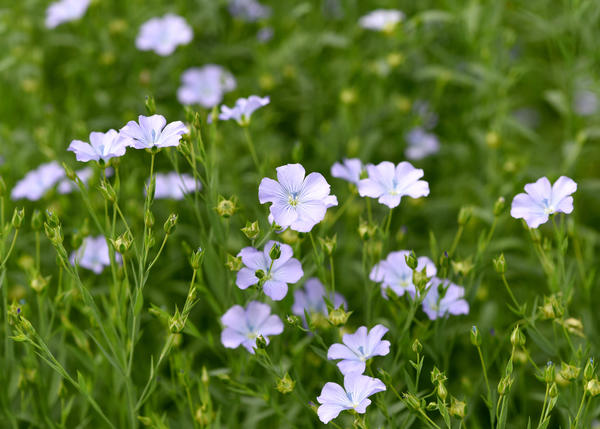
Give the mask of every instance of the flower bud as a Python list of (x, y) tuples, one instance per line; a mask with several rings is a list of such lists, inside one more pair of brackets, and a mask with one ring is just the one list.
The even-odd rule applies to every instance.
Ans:
[(447, 379), (443, 372), (441, 372), (438, 368), (434, 366), (432, 371), (431, 372), (431, 382), (434, 383), (442, 383), (447, 380)]
[(241, 230), (248, 239), (253, 240), (257, 238), (260, 232), (259, 224), (258, 221), (251, 222), (247, 221), (245, 227), (241, 228)]
[(454, 397), (452, 395), (451, 399), (451, 403), (449, 412), (451, 416), (457, 417), (461, 419), (465, 417), (466, 413), (465, 411), (466, 407), (466, 403), (462, 401), (460, 401)]
[(330, 310), (328, 316), (328, 320), (335, 326), (339, 326), (344, 325), (347, 321), (349, 317), (352, 312), (346, 312), (342, 306), (338, 307), (340, 308)]
[(154, 97), (149, 95), (150, 96), (146, 96), (145, 101), (145, 107), (148, 114), (150, 116), (154, 115), (156, 112), (156, 106)]
[(66, 177), (70, 180), (72, 181), (76, 181), (77, 177), (76, 173), (65, 163), (63, 161), (62, 166), (65, 172)]
[(421, 407), (421, 402), (414, 394), (410, 393), (403, 393), (403, 399), (406, 405), (410, 408), (416, 411), (420, 409)]
[(545, 368), (544, 373), (544, 381), (548, 384), (549, 384), (554, 381), (555, 377), (555, 366), (553, 362), (552, 361), (548, 361)]
[(115, 239), (110, 239), (111, 243), (116, 251), (121, 254), (125, 254), (129, 249), (133, 241), (131, 234), (127, 232), (125, 232)]
[(260, 280), (262, 280), (266, 275), (264, 271), (265, 270), (260, 269), (255, 271), (255, 277), (259, 279)]
[(182, 317), (182, 316), (179, 311), (176, 306), (176, 308), (175, 312), (173, 316), (169, 318), (169, 329), (171, 333), (178, 333), (182, 331), (184, 329), (186, 321), (186, 318)]
[(405, 256), (405, 260), (409, 268), (410, 268), (415, 271), (418, 265), (418, 261), (414, 251), (410, 251), (410, 253), (409, 254)]
[(199, 248), (195, 250), (192, 254), (190, 258), (190, 264), (192, 268), (192, 269), (197, 270), (201, 267), (204, 257), (204, 251), (200, 246)]
[(39, 229), (40, 231), (43, 226), (43, 221), (42, 214), (39, 210), (35, 209), (32, 215), (31, 221), (31, 225), (32, 229), (38, 231)]
[(600, 382), (595, 378), (588, 381), (585, 386), (585, 389), (592, 397), (597, 395), (600, 394)]
[(224, 265), (231, 271), (238, 271), (240, 270), (242, 266), (242, 262), (241, 257), (237, 257), (230, 254), (228, 254), (227, 257), (227, 261)]
[(117, 200), (116, 192), (112, 186), (108, 181), (104, 180), (103, 180), (98, 187), (98, 189), (102, 195), (104, 199), (112, 203), (113, 203)]
[(288, 315), (285, 320), (286, 320), (286, 323), (293, 327), (300, 326), (301, 322), (301, 320), (298, 316), (294, 315)]
[(274, 243), (270, 250), (269, 255), (269, 256), (273, 261), (279, 259), (279, 258), (281, 255), (281, 247), (279, 243)]
[(481, 337), (480, 332), (476, 326), (472, 326), (470, 336), (471, 342), (474, 346), (479, 347), (481, 344)]
[(493, 213), (495, 217), (498, 217), (504, 211), (505, 205), (505, 201), (504, 197), (500, 196), (496, 201), (494, 205)]
[(504, 376), (500, 381), (498, 385), (498, 393), (501, 395), (505, 395), (509, 391), (511, 386), (513, 382), (513, 379), (509, 376)]
[(266, 340), (262, 335), (258, 335), (256, 339), (256, 348), (261, 349), (266, 349), (267, 345), (267, 341)]
[(524, 346), (526, 342), (526, 339), (524, 335), (517, 325), (513, 330), (510, 337), (511, 344), (514, 346)]
[(458, 217), (458, 223), (460, 226), (464, 226), (470, 219), (472, 215), (472, 208), (470, 207), (462, 207), (459, 212)]
[(174, 230), (178, 220), (178, 215), (174, 213), (171, 213), (167, 219), (164, 224), (164, 230), (167, 235), (170, 235), (173, 231)]
[(414, 353), (418, 355), (422, 350), (422, 345), (418, 339), (415, 339), (412, 344), (411, 348)]
[(323, 238), (319, 237), (319, 240), (322, 248), (328, 256), (331, 256), (335, 250), (337, 245), (337, 234), (333, 234), (335, 235), (333, 237), (329, 237)]
[(568, 381), (574, 380), (578, 377), (581, 369), (573, 365), (567, 364), (563, 362), (561, 364), (561, 369), (559, 373), (560, 376), (564, 379)]
[(564, 325), (568, 332), (579, 336), (582, 337), (584, 336), (583, 330), (583, 326), (582, 322), (578, 319), (574, 318), (569, 318), (564, 321)]
[(51, 277), (52, 276), (49, 276), (45, 277), (38, 273), (37, 273), (33, 279), (31, 281), (31, 286), (37, 293), (41, 293), (47, 286)]
[(15, 208), (12, 219), (11, 223), (14, 229), (20, 229), (21, 226), (24, 218), (25, 213), (24, 208)]
[(590, 358), (587, 363), (584, 369), (583, 378), (587, 381), (591, 380), (594, 376), (595, 370), (593, 358)]
[(549, 396), (552, 398), (554, 398), (558, 396), (558, 390), (557, 385), (554, 381), (550, 387), (549, 392)]
[(285, 394), (292, 392), (295, 386), (295, 381), (291, 379), (291, 378), (287, 372), (286, 371), (285, 375), (277, 380), (276, 388), (280, 393)]
[(236, 202), (236, 198), (234, 197), (231, 199), (226, 199), (222, 196), (219, 197), (216, 208), (218, 215), (224, 218), (228, 218), (232, 216), (237, 210)]
[(497, 258), (493, 259), (494, 268), (498, 274), (502, 275), (505, 273), (506, 267), (505, 258), (502, 252)]
[(153, 213), (149, 210), (147, 210), (144, 215), (144, 223), (147, 228), (151, 228), (154, 226), (155, 220)]
[(444, 402), (446, 398), (448, 393), (446, 388), (445, 387), (444, 383), (440, 382), (437, 386), (437, 396)]
[(368, 222), (361, 219), (359, 224), (358, 231), (360, 238), (364, 241), (365, 241), (369, 240), (375, 236), (376, 231), (376, 227)]

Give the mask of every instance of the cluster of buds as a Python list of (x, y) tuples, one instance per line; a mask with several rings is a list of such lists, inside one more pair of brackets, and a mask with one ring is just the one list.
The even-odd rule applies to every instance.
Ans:
[(439, 370), (435, 365), (431, 373), (431, 380), (432, 384), (436, 385), (436, 393), (439, 399), (444, 403), (447, 397), (448, 392), (445, 386), (445, 381), (446, 383), (447, 378), (443, 372), (439, 371)]
[(564, 308), (563, 298), (561, 293), (560, 293), (549, 296), (545, 296), (543, 305), (539, 307), (539, 314), (542, 319), (559, 319), (563, 317), (565, 311)]

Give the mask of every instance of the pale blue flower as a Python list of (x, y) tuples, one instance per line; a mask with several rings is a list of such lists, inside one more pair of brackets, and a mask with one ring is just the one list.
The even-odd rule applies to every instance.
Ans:
[(361, 160), (354, 158), (348, 159), (344, 158), (341, 164), (338, 162), (334, 163), (331, 169), (331, 176), (342, 179), (354, 184), (358, 185), (364, 167)]
[(424, 174), (422, 169), (417, 169), (408, 162), (401, 162), (396, 166), (387, 160), (377, 165), (367, 165), (368, 178), (360, 180), (358, 187), (359, 194), (364, 197), (378, 198), (379, 202), (391, 208), (397, 207), (400, 203), (402, 196), (409, 196), (413, 198), (417, 198), (429, 195), (429, 186), (427, 182), (423, 180), (419, 180)]
[(325, 216), (327, 208), (337, 205), (337, 199), (334, 195), (330, 195), (330, 186), (320, 173), (311, 173), (305, 177), (305, 169), (299, 164), (287, 164), (276, 169), (278, 181), (268, 178), (263, 178), (259, 186), (259, 200), (261, 204), (271, 203), (270, 212), (275, 223), (285, 229), (289, 227), (293, 230), (300, 232), (308, 232), (318, 223), (322, 221)]
[(359, 20), (359, 25), (363, 28), (375, 31), (392, 31), (396, 26), (400, 22), (404, 19), (404, 14), (401, 10), (387, 9), (377, 9), (363, 16)]
[(229, 10), (231, 15), (242, 20), (249, 22), (253, 22), (264, 18), (268, 18), (271, 14), (271, 9), (268, 7), (263, 5), (256, 0), (229, 0)]
[(163, 18), (151, 18), (141, 26), (140, 31), (136, 39), (136, 47), (143, 51), (152, 50), (159, 55), (163, 56), (167, 56), (174, 52), (177, 46), (188, 44), (193, 39), (193, 33), (192, 29), (187, 23), (185, 19), (177, 15), (171, 14), (166, 14)]
[(61, 0), (51, 4), (47, 9), (45, 23), (46, 27), (50, 29), (54, 28), (63, 23), (80, 19), (85, 13), (90, 3), (90, 0)]
[(303, 289), (298, 289), (294, 291), (294, 303), (292, 307), (292, 313), (304, 318), (305, 314), (304, 313), (305, 311), (311, 314), (322, 314), (326, 316), (328, 315), (328, 310), (324, 298), (328, 297), (334, 308), (338, 308), (343, 305), (346, 309), (346, 302), (343, 296), (337, 292), (332, 295), (326, 292), (325, 288), (318, 278), (311, 278), (306, 281)]
[[(409, 293), (411, 297), (415, 297), (416, 289), (413, 280), (413, 270), (406, 264), (406, 257), (411, 253), (407, 250), (402, 250), (389, 253), (386, 259), (381, 261), (372, 268), (370, 275), (370, 279), (375, 282), (381, 283), (382, 295), (387, 299), (387, 288), (391, 289), (397, 296), (402, 296), (405, 292)], [(422, 256), (418, 258), (417, 271), (422, 271), (425, 267), (427, 277), (431, 277), (435, 275), (437, 271), (434, 263), (427, 257)]]
[(61, 166), (55, 161), (40, 165), (38, 168), (27, 173), (24, 178), (17, 183), (10, 193), (13, 200), (22, 199), (28, 199), (34, 201), (39, 200), (65, 176), (65, 172)]
[[(167, 173), (157, 173), (155, 176), (155, 188), (154, 199), (168, 199), (181, 200), (187, 194), (201, 190), (201, 183), (196, 181), (193, 176), (183, 173), (182, 175), (174, 171)], [(149, 185), (148, 180), (147, 185)]]
[(424, 299), (422, 304), (423, 310), (431, 320), (452, 315), (469, 314), (469, 304), (464, 298), (464, 288), (453, 283), (448, 280), (433, 277), (430, 282)]
[[(76, 265), (91, 270), (96, 274), (100, 274), (106, 266), (110, 266), (109, 248), (104, 236), (92, 237), (90, 236), (85, 238), (79, 249), (71, 254), (70, 260), (72, 265)], [(121, 262), (121, 256), (116, 252), (115, 257), (117, 262)]]
[(125, 154), (126, 148), (132, 144), (132, 140), (112, 129), (105, 133), (99, 132), (91, 132), (89, 136), (90, 143), (85, 142), (78, 140), (73, 140), (70, 144), (67, 150), (75, 153), (77, 161), (84, 162), (94, 161), (106, 163), (113, 157), (119, 157)]
[(511, 216), (515, 218), (523, 218), (530, 228), (536, 228), (540, 225), (548, 221), (550, 215), (559, 212), (570, 214), (573, 210), (573, 197), (571, 196), (577, 189), (577, 183), (565, 176), (560, 176), (553, 186), (546, 177), (539, 178), (536, 182), (525, 185), (525, 189), (526, 193), (521, 193), (515, 196), (512, 203), (511, 212)]
[[(242, 249), (238, 255), (242, 260), (245, 266), (237, 273), (236, 284), (239, 288), (244, 290), (251, 286), (262, 282), (262, 287), (265, 294), (275, 301), (281, 300), (286, 296), (289, 283), (296, 283), (303, 275), (302, 267), (299, 261), (293, 257), (293, 250), (289, 245), (280, 243), (273, 241), (269, 241), (264, 247), (262, 252), (250, 246)], [(271, 257), (271, 252), (274, 246), (279, 246), (280, 256), (274, 260)], [(256, 276), (258, 271), (261, 278)]]
[(413, 128), (406, 136), (406, 139), (408, 146), (405, 151), (406, 158), (412, 160), (419, 160), (438, 152), (440, 148), (439, 140), (435, 134), (427, 132), (422, 127)]
[(270, 307), (266, 304), (255, 301), (251, 301), (246, 308), (236, 305), (232, 307), (221, 317), (221, 321), (225, 327), (221, 334), (221, 341), (225, 348), (236, 348), (242, 345), (251, 353), (255, 353), (254, 349), (256, 346), (256, 339), (260, 334), (269, 344), (269, 336), (282, 334), (284, 327), (282, 321), (277, 315), (271, 315)]
[(236, 102), (234, 107), (230, 108), (224, 105), (221, 106), (221, 112), (219, 115), (219, 120), (228, 120), (232, 119), (244, 127), (250, 123), (250, 118), (253, 112), (261, 107), (268, 105), (270, 101), (270, 97), (261, 97), (253, 95), (247, 98), (239, 98)]
[(354, 410), (360, 414), (366, 413), (366, 408), (371, 404), (371, 400), (367, 398), (376, 393), (381, 392), (386, 390), (386, 386), (381, 380), (363, 375), (359, 373), (351, 373), (344, 376), (344, 388), (337, 383), (329, 382), (325, 384), (317, 401), (321, 404), (317, 411), (319, 417), (322, 422), (326, 424), (330, 421), (338, 416), (341, 411), (346, 410)]
[(346, 375), (353, 372), (364, 373), (367, 361), (376, 356), (384, 356), (388, 354), (390, 349), (390, 342), (381, 338), (389, 331), (385, 326), (378, 324), (368, 331), (365, 326), (360, 326), (354, 334), (344, 334), (342, 338), (343, 344), (336, 343), (330, 346), (326, 357), (330, 360), (342, 359), (336, 364), (342, 373)]
[(231, 73), (226, 70), (221, 66), (213, 64), (208, 64), (200, 68), (191, 68), (186, 70), (181, 76), (182, 84), (177, 92), (177, 97), (180, 103), (187, 105), (198, 104), (205, 108), (211, 108), (217, 105), (222, 101), (224, 94), (235, 89), (236, 85), (236, 81)]
[(189, 133), (187, 127), (180, 121), (176, 121), (166, 125), (166, 119), (161, 115), (153, 115), (149, 117), (139, 115), (139, 124), (134, 121), (129, 122), (119, 131), (123, 136), (132, 139), (131, 146), (137, 149), (146, 149), (170, 147), (179, 145), (182, 135)]

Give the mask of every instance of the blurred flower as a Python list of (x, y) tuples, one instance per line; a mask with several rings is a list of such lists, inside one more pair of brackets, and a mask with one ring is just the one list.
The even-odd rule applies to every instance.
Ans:
[(597, 95), (593, 92), (589, 90), (579, 90), (575, 92), (573, 104), (573, 108), (576, 113), (581, 116), (589, 116), (594, 114), (598, 111), (599, 103)]
[(359, 183), (361, 174), (364, 168), (361, 160), (356, 158), (348, 159), (344, 158), (341, 164), (338, 162), (334, 163), (331, 169), (331, 174), (333, 177), (340, 178), (356, 185)]
[(413, 198), (417, 198), (429, 195), (429, 186), (427, 182), (419, 179), (424, 175), (423, 170), (414, 168), (409, 162), (401, 162), (396, 166), (387, 160), (377, 165), (370, 164), (366, 166), (368, 178), (359, 181), (358, 188), (359, 194), (364, 197), (378, 198), (379, 203), (383, 204), (391, 208), (397, 207), (400, 203), (402, 196), (409, 196)]
[(343, 359), (336, 364), (344, 376), (351, 373), (357, 373), (362, 374), (365, 370), (366, 366), (365, 362), (369, 359), (376, 356), (384, 356), (389, 353), (390, 345), (389, 341), (380, 339), (389, 331), (385, 326), (378, 324), (368, 331), (365, 326), (360, 326), (354, 334), (343, 334), (342, 344), (337, 343), (330, 346), (326, 357), (330, 360)]
[(232, 16), (248, 22), (253, 22), (264, 18), (268, 18), (271, 14), (271, 9), (254, 0), (230, 0), (229, 5), (229, 11)]
[(86, 12), (90, 2), (90, 0), (61, 0), (51, 4), (46, 11), (46, 17), (45, 24), (47, 28), (52, 29), (63, 23), (80, 19)]
[(252, 113), (256, 110), (269, 104), (271, 99), (267, 96), (262, 98), (258, 96), (253, 95), (247, 98), (239, 98), (236, 102), (234, 107), (230, 108), (224, 105), (221, 106), (221, 112), (219, 115), (219, 120), (227, 120), (234, 119), (239, 125), (245, 126), (249, 124)]
[(61, 179), (66, 176), (62, 167), (55, 161), (40, 165), (38, 168), (27, 173), (24, 178), (17, 183), (11, 192), (11, 198), (14, 200), (25, 198), (34, 201), (38, 200)]
[(272, 27), (264, 27), (259, 30), (256, 37), (259, 42), (263, 43), (267, 42), (273, 38), (274, 32), (274, 31)]
[(201, 183), (197, 183), (193, 176), (186, 174), (179, 174), (174, 171), (167, 173), (157, 173), (155, 177), (156, 178), (154, 199), (170, 199), (179, 200), (183, 199), (185, 195), (201, 189)]
[(386, 390), (386, 386), (381, 380), (356, 373), (352, 373), (344, 376), (344, 388), (337, 383), (329, 382), (325, 384), (317, 401), (321, 404), (318, 409), (317, 413), (321, 421), (326, 424), (330, 421), (338, 416), (341, 411), (351, 409), (361, 414), (365, 413), (367, 408), (372, 402), (367, 398), (376, 393)]
[[(72, 192), (78, 188), (74, 181), (70, 180), (69, 178), (65, 177), (59, 183), (57, 189), (60, 194), (67, 194)], [(86, 167), (75, 172), (79, 178), (85, 185), (88, 181), (93, 175), (93, 169), (90, 167)]]
[(205, 108), (211, 108), (219, 104), (222, 100), (224, 94), (233, 90), (236, 86), (236, 82), (233, 76), (221, 66), (212, 64), (208, 64), (200, 68), (188, 68), (181, 76), (182, 85), (178, 90), (177, 95), (179, 102), (186, 105), (199, 104)]
[(288, 164), (276, 168), (278, 181), (268, 178), (263, 178), (259, 186), (259, 200), (261, 204), (271, 202), (270, 213), (277, 224), (284, 228), (288, 227), (299, 232), (308, 232), (324, 218), (327, 208), (338, 204), (337, 199), (334, 195), (330, 195), (330, 186), (320, 173), (311, 173), (305, 177), (305, 169), (299, 164)]
[[(104, 236), (93, 237), (89, 236), (84, 239), (83, 243), (78, 250), (72, 253), (70, 259), (72, 265), (77, 265), (90, 270), (99, 275), (104, 269), (105, 266), (110, 266), (109, 248)], [(117, 261), (121, 260), (120, 254), (116, 253), (115, 257)]]
[(434, 128), (437, 124), (438, 120), (438, 115), (432, 110), (429, 101), (418, 99), (413, 102), (412, 108), (413, 112), (419, 117), (423, 127), (427, 130)]
[(347, 307), (345, 299), (341, 294), (337, 293), (333, 294), (333, 300), (330, 293), (326, 293), (324, 286), (317, 278), (311, 278), (306, 281), (303, 289), (294, 290), (294, 303), (292, 307), (292, 313), (299, 316), (304, 319), (304, 310), (310, 314), (322, 314), (328, 317), (328, 310), (324, 298), (325, 297), (329, 298), (335, 308), (342, 306)]
[(437, 137), (435, 134), (426, 132), (422, 127), (415, 127), (405, 136), (408, 146), (405, 151), (406, 158), (413, 160), (419, 160), (424, 158), (439, 151), (440, 145)]
[(139, 115), (139, 124), (134, 121), (129, 121), (120, 131), (121, 135), (132, 139), (131, 146), (136, 149), (140, 149), (161, 148), (179, 145), (182, 135), (189, 132), (186, 126), (180, 121), (176, 121), (166, 125), (166, 119), (161, 115), (153, 115), (148, 117)]
[(221, 334), (221, 341), (225, 348), (236, 348), (241, 345), (245, 347), (250, 353), (255, 354), (254, 349), (256, 346), (256, 340), (259, 335), (269, 344), (269, 336), (282, 334), (284, 326), (280, 318), (276, 315), (270, 315), (270, 307), (266, 304), (255, 301), (251, 301), (245, 309), (239, 305), (232, 306), (221, 318), (221, 321), (225, 327)]
[(548, 221), (549, 215), (559, 212), (567, 214), (571, 213), (573, 209), (573, 196), (569, 196), (577, 190), (577, 183), (565, 176), (561, 176), (552, 186), (547, 178), (543, 177), (539, 179), (534, 183), (527, 184), (524, 188), (527, 193), (521, 193), (515, 196), (512, 203), (511, 212), (511, 216), (515, 218), (523, 218), (530, 228), (536, 228), (540, 225)]
[(124, 155), (128, 146), (132, 145), (131, 139), (126, 136), (119, 134), (115, 129), (111, 129), (105, 133), (99, 132), (91, 132), (89, 136), (90, 143), (85, 142), (78, 140), (73, 140), (70, 144), (67, 150), (75, 153), (77, 161), (84, 162), (95, 161), (107, 163), (112, 158)]
[[(276, 242), (271, 240), (264, 247), (262, 252), (252, 247), (247, 247), (241, 250), (238, 255), (242, 260), (245, 266), (237, 274), (236, 284), (239, 288), (244, 290), (252, 285), (260, 283), (266, 295), (275, 301), (281, 300), (286, 296), (288, 289), (288, 283), (296, 283), (304, 274), (300, 263), (297, 259), (293, 258), (293, 250), (289, 245)], [(278, 246), (280, 253), (276, 259), (271, 251)]]
[[(402, 250), (389, 253), (386, 259), (381, 261), (372, 268), (369, 278), (373, 281), (381, 283), (382, 295), (387, 298), (386, 290), (389, 288), (398, 296), (402, 296), (407, 291), (413, 298), (416, 290), (413, 280), (413, 270), (407, 265), (406, 258), (410, 253), (408, 250)], [(422, 256), (417, 259), (417, 266), (416, 270), (420, 272), (425, 268), (427, 277), (431, 277), (435, 275), (437, 271), (434, 263), (427, 257)]]
[(363, 28), (376, 31), (390, 31), (394, 29), (396, 25), (404, 19), (404, 14), (401, 10), (387, 9), (377, 9), (363, 16), (359, 20), (359, 25)]
[(445, 279), (443, 280), (436, 277), (433, 277), (427, 290), (427, 293), (423, 301), (423, 310), (431, 320), (446, 316), (449, 314), (456, 315), (469, 313), (469, 303), (463, 298), (464, 294), (464, 288), (453, 283)]
[(173, 14), (167, 14), (161, 18), (152, 18), (143, 24), (136, 39), (136, 47), (143, 51), (152, 50), (159, 55), (163, 56), (167, 56), (174, 52), (177, 46), (188, 44), (193, 39), (193, 31), (184, 18)]

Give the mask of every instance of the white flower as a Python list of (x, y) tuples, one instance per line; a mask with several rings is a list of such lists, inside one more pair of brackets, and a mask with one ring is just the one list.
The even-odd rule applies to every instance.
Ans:
[(172, 14), (167, 14), (161, 18), (153, 18), (143, 24), (136, 39), (136, 47), (142, 51), (152, 50), (159, 55), (164, 56), (171, 55), (178, 45), (184, 45), (189, 43), (193, 37), (192, 29), (182, 17)]

